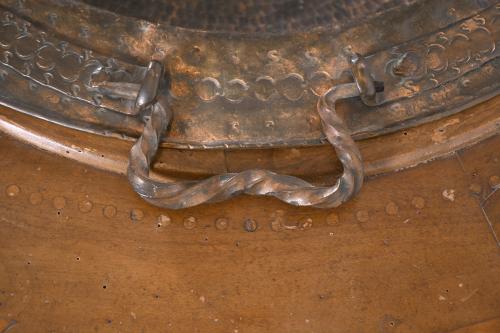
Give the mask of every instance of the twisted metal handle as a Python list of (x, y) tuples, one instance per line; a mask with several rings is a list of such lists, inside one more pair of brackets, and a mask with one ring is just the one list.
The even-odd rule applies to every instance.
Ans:
[[(290, 204), (298, 206), (311, 206), (323, 208), (337, 207), (359, 192), (363, 182), (363, 168), (361, 155), (347, 128), (340, 117), (336, 114), (334, 105), (337, 100), (361, 95), (356, 83), (333, 86), (319, 99), (317, 107), (322, 123), (322, 127), (327, 139), (333, 146), (343, 166), (343, 174), (333, 186), (316, 186), (296, 177), (277, 174), (267, 170), (248, 170), (238, 173), (229, 173), (213, 176), (201, 181), (176, 181), (170, 179), (164, 183), (150, 178), (150, 166), (160, 144), (162, 135), (166, 132), (172, 116), (167, 97), (163, 95), (157, 96), (154, 101), (151, 97), (145, 98), (140, 94), (141, 107), (149, 107), (151, 112), (146, 120), (143, 132), (130, 151), (128, 171), (128, 179), (135, 191), (145, 200), (157, 206), (172, 209), (181, 209), (205, 203), (222, 201), (242, 193), (253, 195), (272, 196)], [(161, 65), (150, 66), (154, 71), (161, 70)], [(159, 77), (157, 73), (148, 77)], [(149, 103), (141, 102), (148, 99)]]

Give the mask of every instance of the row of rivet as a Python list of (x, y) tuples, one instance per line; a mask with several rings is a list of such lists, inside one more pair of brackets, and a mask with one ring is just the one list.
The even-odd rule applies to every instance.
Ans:
[[(275, 231), (286, 230), (302, 230), (311, 228), (313, 224), (313, 220), (309, 217), (304, 217), (292, 224), (287, 224), (284, 210), (277, 210), (271, 216), (270, 228)], [(256, 220), (248, 218), (243, 221), (243, 229), (249, 232), (255, 232), (258, 228), (258, 224)], [(215, 220), (214, 225), (217, 230), (225, 230), (229, 228), (230, 223), (228, 218), (224, 217), (220, 217)], [(89, 213), (93, 208), (93, 203), (88, 200), (83, 200), (78, 202), (78, 208), (81, 213)], [(110, 205), (105, 205), (102, 210), (103, 217), (112, 218), (117, 215), (117, 207)], [(162, 214), (157, 217), (156, 223), (158, 228), (167, 226), (171, 224), (172, 220), (167, 214)], [(426, 203), (424, 197), (416, 196), (411, 199), (411, 205), (418, 210), (424, 209)], [(197, 220), (194, 216), (190, 216), (183, 219), (183, 224), (184, 228), (189, 230), (197, 227)], [(55, 196), (52, 201), (53, 207), (58, 210), (62, 210), (66, 205), (66, 199), (61, 196)], [(394, 216), (398, 214), (399, 208), (395, 202), (391, 201), (385, 207), (385, 213), (390, 216)], [(134, 222), (142, 220), (145, 215), (142, 210), (134, 208), (129, 213), (130, 219)], [(43, 197), (40, 192), (34, 192), (29, 195), (29, 202), (33, 205), (38, 205), (42, 203)], [(21, 190), (17, 185), (13, 184), (6, 187), (6, 195), (10, 197), (14, 197), (20, 194)], [(329, 225), (337, 225), (340, 221), (339, 215), (335, 211), (326, 216), (326, 223)], [(360, 210), (355, 213), (355, 217), (358, 222), (367, 222), (369, 219), (369, 214), (367, 210)], [(494, 189), (500, 188), (500, 176), (494, 175), (489, 178), (489, 185)], [(481, 186), (475, 183), (468, 188), (474, 194), (479, 194), (481, 191)], [(443, 198), (453, 201), (449, 198), (455, 192), (452, 190), (447, 190), (443, 191)]]

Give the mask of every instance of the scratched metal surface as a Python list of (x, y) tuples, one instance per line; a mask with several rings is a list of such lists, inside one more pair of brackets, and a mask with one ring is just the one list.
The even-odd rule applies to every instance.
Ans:
[(160, 22), (179, 27), (212, 31), (265, 32), (280, 33), (294, 31), (308, 31), (322, 26), (330, 27), (356, 24), (356, 20), (364, 19), (368, 16), (399, 6), (406, 5), (417, 0), (273, 0), (252, 0), (248, 1), (234, 0), (225, 1), (215, 0), (150, 0), (146, 1), (130, 0), (109, 0), (105, 1), (97, 0), (83, 0), (83, 2), (123, 15), (129, 16), (153, 22)]
[[(357, 98), (338, 105), (339, 114), (356, 139), (380, 135), (392, 131), (417, 125), (456, 112), (497, 94), (499, 89), (498, 72), (499, 34), (497, 20), (499, 9), (498, 0), (445, 0), (441, 1), (421, 0), (405, 6), (382, 10), (379, 14), (344, 29), (337, 29), (332, 26), (305, 32), (288, 31), (284, 34), (272, 34), (272, 27), (260, 33), (240, 33), (246, 31), (204, 32), (174, 27), (168, 22), (153, 23), (95, 8), (73, 0), (0, 0), (4, 16), (1, 34), (4, 58), (0, 63), (2, 78), (1, 102), (20, 111), (67, 126), (105, 135), (135, 138), (142, 132), (142, 119), (126, 115), (133, 104), (132, 100), (112, 98), (98, 90), (97, 85), (103, 81), (140, 83), (147, 63), (156, 49), (167, 52), (164, 63), (170, 77), (171, 106), (174, 114), (169, 132), (163, 139), (165, 145), (181, 148), (205, 148), (272, 147), (317, 145), (325, 142), (316, 108), (318, 96), (332, 85), (352, 81), (343, 49), (349, 44), (357, 52), (367, 56), (377, 81), (385, 82), (385, 103), (377, 107), (367, 107)], [(6, 12), (10, 13), (14, 25), (6, 21)], [(368, 11), (360, 8), (355, 13)]]

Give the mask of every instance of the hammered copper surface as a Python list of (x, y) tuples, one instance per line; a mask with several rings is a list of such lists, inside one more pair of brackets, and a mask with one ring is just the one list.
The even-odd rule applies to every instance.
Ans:
[(136, 86), (141, 83), (146, 65), (152, 57), (161, 59), (170, 78), (170, 95), (174, 115), (169, 133), (163, 138), (166, 144), (180, 148), (271, 147), (317, 145), (325, 142), (315, 105), (319, 96), (334, 85), (353, 81), (346, 53), (348, 48), (366, 57), (374, 79), (383, 89), (375, 100), (379, 106), (367, 106), (356, 98), (339, 105), (339, 113), (357, 140), (409, 127), (457, 112), (497, 94), (499, 89), (498, 74), (499, 35), (497, 19), (500, 8), (498, 1), (445, 0), (441, 1), (422, 0), (390, 9), (357, 21), (354, 26), (282, 34), (200, 31), (140, 20), (108, 12), (71, 0), (1, 0), (1, 6), (5, 13), (1, 28), (2, 44), (7, 56), (2, 62), (2, 103), (24, 112), (68, 126), (107, 135), (139, 136), (142, 129), (142, 118), (130, 116), (134, 98), (128, 94), (122, 95), (108, 88), (118, 85)]
[(306, 31), (320, 27), (335, 27), (355, 24), (357, 20), (364, 20), (369, 16), (399, 6), (405, 5), (415, 1), (407, 0), (307, 0), (253, 0), (249, 1), (233, 0), (228, 1), (212, 0), (150, 0), (146, 1), (130, 0), (109, 0), (105, 1), (93, 0), (83, 0), (83, 2), (123, 15), (130, 16), (153, 22), (163, 23), (178, 27), (214, 31), (234, 31), (251, 33), (262, 32), (280, 33)]
[(337, 113), (335, 107), (336, 101), (364, 94), (358, 83), (344, 84), (333, 87), (320, 98), (317, 107), (325, 136), (334, 149), (343, 169), (342, 175), (332, 184), (318, 186), (296, 177), (276, 173), (262, 168), (250, 169), (237, 173), (226, 173), (199, 180), (176, 181), (171, 179), (160, 181), (150, 175), (153, 163), (160, 147), (161, 139), (172, 119), (172, 111), (165, 96), (156, 97), (158, 84), (152, 85), (147, 81), (159, 80), (162, 66), (157, 62), (151, 62), (144, 82), (138, 94), (136, 105), (147, 105), (143, 102), (149, 100), (151, 112), (144, 127), (143, 132), (130, 151), (127, 173), (130, 184), (143, 199), (159, 207), (173, 209), (181, 209), (207, 203), (224, 201), (241, 194), (275, 197), (289, 204), (297, 206), (310, 206), (320, 208), (331, 208), (339, 206), (357, 194), (362, 186), (364, 178), (363, 162), (358, 146), (351, 137), (349, 130)]

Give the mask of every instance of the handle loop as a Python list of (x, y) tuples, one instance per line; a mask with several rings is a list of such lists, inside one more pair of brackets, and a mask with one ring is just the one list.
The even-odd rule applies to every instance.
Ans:
[[(328, 141), (332, 144), (343, 167), (343, 173), (333, 186), (316, 186), (296, 177), (278, 174), (267, 170), (248, 170), (238, 173), (228, 173), (214, 176), (198, 181), (180, 181), (170, 180), (162, 182), (150, 178), (150, 169), (152, 161), (159, 147), (162, 135), (166, 132), (172, 118), (172, 114), (166, 95), (159, 94), (149, 106), (151, 112), (149, 117), (145, 117), (146, 121), (143, 132), (131, 149), (129, 158), (128, 175), (129, 182), (137, 193), (145, 200), (157, 206), (172, 209), (180, 209), (194, 206), (204, 203), (219, 202), (230, 198), (242, 193), (253, 195), (272, 196), (292, 205), (325, 208), (337, 207), (359, 192), (363, 182), (363, 167), (361, 155), (347, 128), (335, 111), (335, 102), (341, 99), (359, 96), (360, 92), (356, 83), (351, 83), (334, 86), (321, 96), (317, 104), (317, 108), (322, 124), (323, 131)], [(149, 68), (159, 68), (150, 64)]]

